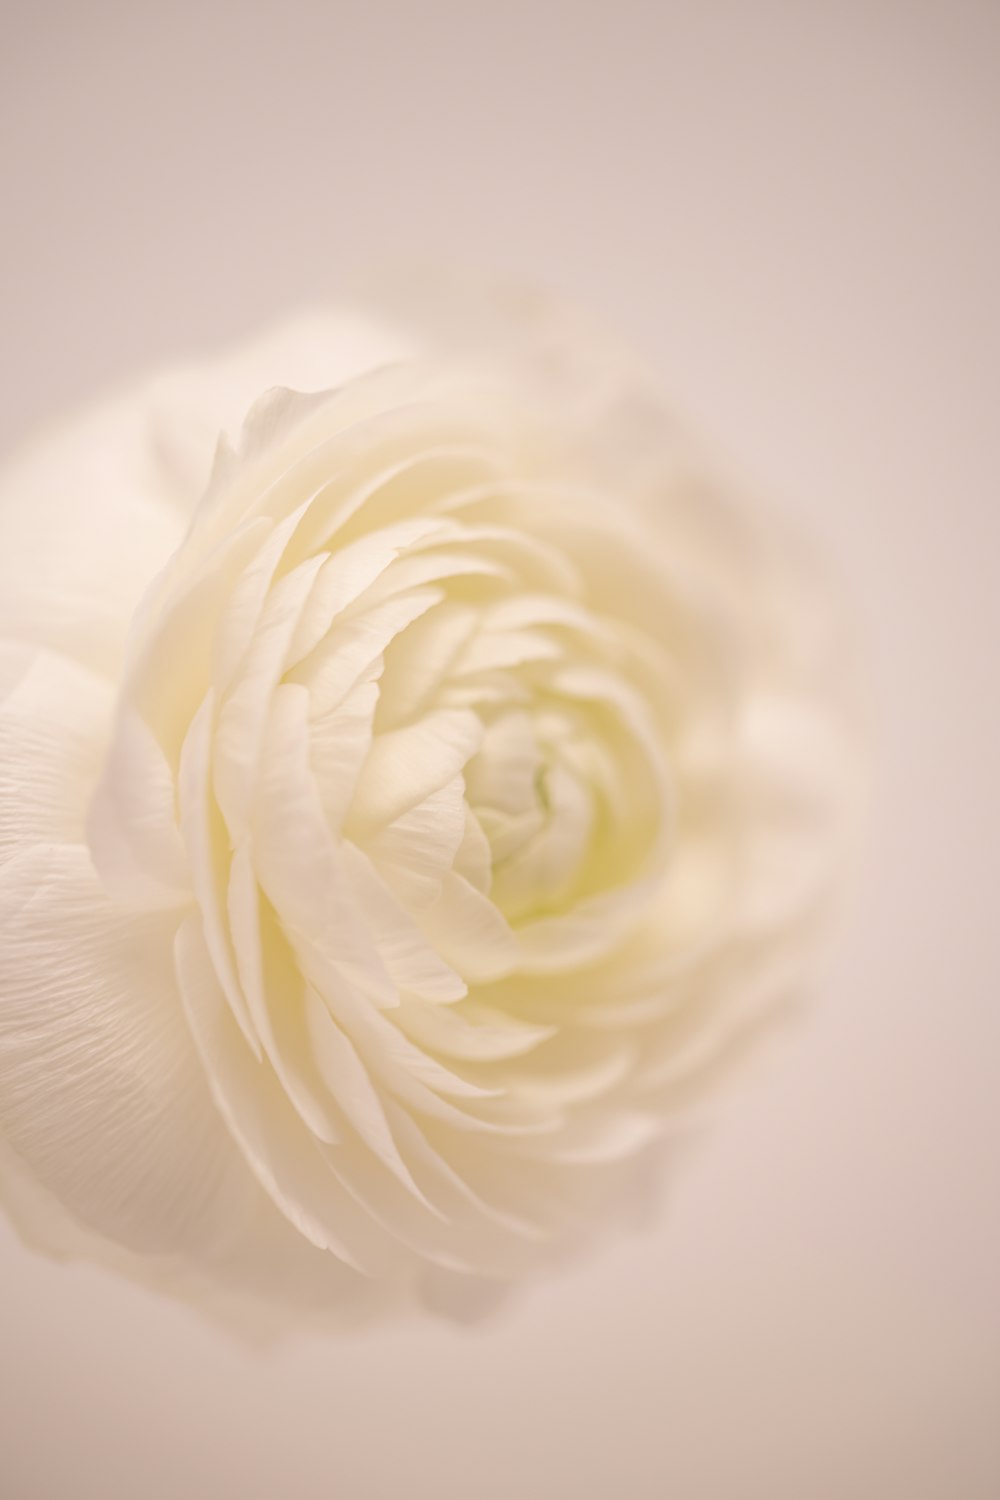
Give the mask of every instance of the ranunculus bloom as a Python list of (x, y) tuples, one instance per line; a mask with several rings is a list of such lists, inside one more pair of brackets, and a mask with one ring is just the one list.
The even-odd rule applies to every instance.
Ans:
[(341, 1322), (416, 1300), (452, 1310), (570, 1250), (633, 1193), (653, 1154), (726, 1060), (800, 982), (827, 880), (845, 785), (828, 638), (810, 589), (771, 532), (706, 481), (637, 375), (566, 322), (515, 300), (484, 334), (467, 323), (337, 312), (300, 319), (222, 362), (159, 376), (30, 445), (6, 470), (0, 502), (0, 1126), (5, 1200), (26, 1237), (51, 1253), (89, 1255), (229, 1316)]

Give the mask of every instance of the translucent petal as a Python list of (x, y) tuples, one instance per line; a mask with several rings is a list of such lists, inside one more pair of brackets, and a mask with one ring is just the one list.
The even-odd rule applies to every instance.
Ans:
[(380, 660), (388, 645), (442, 599), (440, 592), (429, 588), (389, 600), (361, 614), (340, 621), (311, 655), (286, 673), (286, 681), (305, 685), (309, 691), (312, 716), (319, 717), (335, 709), (361, 675)]
[(326, 1004), (311, 987), (306, 991), (305, 1010), (308, 1033), (319, 1070), (331, 1095), (366, 1145), (416, 1197), (423, 1198), (393, 1136), (379, 1091), (372, 1081), (369, 1071), (346, 1033), (338, 1026)]
[(480, 752), (470, 763), (465, 772), (466, 788), (470, 803), (475, 807), (481, 805), (511, 814), (534, 812), (537, 804), (536, 785), (541, 765), (540, 752), (531, 715), (527, 712), (515, 711), (497, 716), (486, 728)]
[(87, 820), (87, 835), (91, 852), (107, 889), (119, 901), (144, 907), (178, 905), (190, 900), (192, 892), (185, 851), (177, 821), (174, 778), (161, 748), (145, 721), (127, 703), (118, 715), (111, 744)]
[(345, 308), (313, 307), (281, 320), (232, 348), (223, 357), (173, 367), (154, 377), (144, 393), (144, 419), (152, 426), (156, 450), (175, 481), (179, 504), (190, 511), (204, 492), (220, 431), (236, 435), (260, 393), (276, 387), (293, 392), (327, 392), (378, 366), (407, 356), (414, 349), (411, 341), (376, 316)]
[(234, 1024), (201, 934), (199, 919), (193, 915), (178, 930), (175, 952), (180, 989), (191, 1032), (203, 1061), (214, 1098), (255, 1176), (281, 1211), (312, 1244), (329, 1251), (355, 1269), (368, 1274), (384, 1274), (391, 1251), (377, 1227), (340, 1194), (320, 1142), (308, 1131), (281, 1089), (267, 1061), (258, 1062), (249, 1051)]
[(410, 1002), (404, 1003), (398, 1014), (398, 1023), (411, 1038), (426, 1050), (470, 1061), (487, 1062), (508, 1059), (528, 1052), (555, 1034), (555, 1027), (535, 1025), (512, 1017), (470, 998), (459, 1007), (431, 1007)]
[(465, 810), (465, 825), (462, 840), (455, 854), (454, 870), (484, 895), (489, 895), (492, 879), (492, 859), (490, 843), (476, 814), (466, 805)]
[(214, 692), (209, 692), (195, 715), (183, 744), (178, 785), (180, 820), (193, 886), (203, 923), (203, 935), (220, 984), (243, 1035), (257, 1058), (261, 1056), (261, 1046), (237, 971), (225, 914), (230, 858), (230, 842), (211, 790), (211, 751), (214, 714)]
[(432, 608), (411, 624), (387, 645), (385, 652), (378, 723), (379, 730), (396, 728), (425, 711), (436, 692), (447, 679), (453, 663), (477, 626), (477, 614), (474, 609), (446, 600)]
[[(437, 522), (417, 517), (414, 521), (401, 522), (356, 540), (332, 552), (325, 562), (295, 632), (288, 652), (287, 666), (295, 666), (321, 643), (338, 616), (357, 602), (384, 574), (401, 551), (415, 541), (437, 529)], [(365, 607), (376, 600), (368, 599)]]
[(518, 945), (506, 921), (491, 901), (460, 875), (453, 871), (445, 878), (439, 899), (420, 916), (421, 924), (436, 949), (449, 964), (469, 982), (487, 982), (509, 973), (518, 962)]
[(27, 846), (43, 842), (77, 842), (83, 839), (86, 809), (97, 778), (113, 706), (112, 692), (105, 680), (65, 657), (36, 647), (3, 644), (0, 648), (0, 669), (6, 684), (0, 700), (0, 863)]
[(170, 957), (175, 922), (166, 914), (125, 912), (108, 902), (83, 846), (40, 846), (16, 856), (0, 869), (0, 993), (0, 1126), (3, 1134), (43, 1184), (83, 1222), (125, 1246), (144, 1253), (219, 1252), (239, 1231), (249, 1201), (246, 1176), (212, 1102), (180, 1010)]
[(412, 910), (434, 901), (465, 837), (467, 816), (462, 776), (457, 776), (367, 840), (365, 851), (387, 882)]
[(347, 834), (355, 840), (366, 839), (379, 829), (397, 820), (455, 777), (479, 748), (483, 731), (479, 718), (467, 710), (434, 710), (415, 723), (377, 736), (358, 782), (346, 826)]
[(289, 644), (325, 557), (321, 553), (282, 578), (268, 597), (249, 650), (236, 679), (224, 700), (219, 702), (213, 748), (213, 784), (217, 800), (234, 840), (246, 833), (250, 799), (255, 782), (270, 699), (283, 673)]
[(380, 1004), (393, 1006), (398, 1000), (397, 988), (358, 908), (339, 846), (328, 826), (308, 762), (308, 692), (300, 685), (284, 683), (274, 693), (265, 733), (259, 777), (254, 789), (252, 816), (253, 857), (258, 880), (290, 937), (302, 935), (336, 957), (338, 963)]
[(113, 679), (121, 671), (129, 622), (144, 589), (182, 539), (186, 519), (171, 503), (169, 478), (161, 473), (149, 445), (147, 414), (142, 394), (113, 400), (60, 427), (42, 433), (7, 460), (0, 486), (0, 635), (59, 651)]
[(467, 989), (461, 977), (430, 944), (415, 915), (411, 914), (386, 886), (364, 851), (349, 843), (344, 843), (341, 854), (358, 910), (392, 979), (401, 993), (414, 995), (431, 1002), (451, 1003), (464, 997)]
[(309, 725), (309, 762), (326, 816), (332, 829), (340, 830), (352, 799), (359, 775), (371, 748), (375, 714), (380, 689), (370, 667), (371, 676), (363, 675), (337, 706), (324, 714), (313, 718)]
[(231, 865), (228, 893), (229, 923), (240, 983), (256, 1033), (279, 1081), (305, 1124), (320, 1139), (330, 1144), (341, 1136), (335, 1113), (308, 1044), (305, 1020), (305, 987), (269, 910), (261, 911), (261, 901), (247, 844), (235, 851)]

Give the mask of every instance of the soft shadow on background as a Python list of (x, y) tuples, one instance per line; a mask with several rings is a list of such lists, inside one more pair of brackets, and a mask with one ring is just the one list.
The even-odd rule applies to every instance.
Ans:
[(851, 928), (813, 1013), (724, 1104), (711, 1137), (678, 1176), (659, 1227), (524, 1295), (504, 1317), (471, 1335), (428, 1323), (253, 1357), (182, 1310), (94, 1271), (34, 1259), (0, 1228), (0, 1490), (6, 1498), (385, 1500), (390, 1496), (602, 1500), (994, 1500), (1000, 1492), (1000, 1181), (1000, 1015), (995, 907), (1000, 884), (998, 499), (1000, 8), (989, 0), (757, 0), (540, 3), (190, 3), (162, 6), (7, 4), (0, 75), (0, 202), (2, 209), (0, 444), (10, 446), (31, 423), (148, 363), (214, 346), (296, 303), (329, 296), (371, 261), (439, 256), (539, 277), (611, 322), (657, 366), (681, 413), (817, 535), (850, 583), (875, 689), (878, 786), (871, 849)]

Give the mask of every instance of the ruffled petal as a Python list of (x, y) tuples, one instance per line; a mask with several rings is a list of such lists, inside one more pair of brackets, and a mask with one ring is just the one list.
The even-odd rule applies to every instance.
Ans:
[(212, 1103), (180, 1011), (171, 958), (174, 923), (164, 915), (123, 912), (103, 894), (84, 847), (41, 846), (13, 857), (0, 871), (0, 994), (0, 1122), (4, 1136), (45, 1187), (63, 1201), (84, 1224), (141, 1253), (216, 1252), (236, 1235), (248, 1205), (246, 1177)]
[(35, 844), (47, 842), (77, 842), (82, 840), (88, 799), (99, 774), (113, 707), (112, 691), (104, 679), (66, 657), (27, 645), (0, 644), (0, 863)]

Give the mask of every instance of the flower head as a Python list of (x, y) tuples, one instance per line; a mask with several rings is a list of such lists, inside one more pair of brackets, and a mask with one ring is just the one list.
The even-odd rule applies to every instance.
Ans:
[[(843, 805), (845, 761), (823, 618), (774, 532), (703, 478), (637, 375), (524, 310), (480, 341), (352, 313), (308, 318), (220, 365), (164, 376), (35, 448), (9, 471), (0, 518), (11, 585), (3, 610), (0, 782), (0, 1129), (9, 1146), (12, 1211), (47, 1248), (96, 1255), (183, 1295), (234, 1307), (349, 1317), (413, 1299), (464, 1307), (470, 1289), (503, 1284), (579, 1243), (635, 1185), (653, 1152), (731, 1052), (797, 986), (810, 951)], [(234, 445), (221, 442), (205, 488), (208, 442), (257, 385), (257, 396)]]

